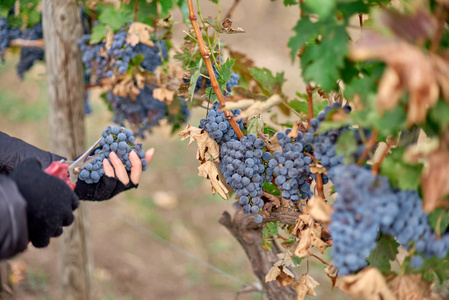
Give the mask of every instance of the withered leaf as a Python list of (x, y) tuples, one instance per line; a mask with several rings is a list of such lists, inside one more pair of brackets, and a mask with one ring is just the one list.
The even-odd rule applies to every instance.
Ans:
[(127, 43), (134, 47), (135, 46), (139, 43), (142, 43), (148, 46), (153, 47), (154, 47), (154, 43), (151, 41), (150, 36), (151, 33), (154, 32), (154, 28), (146, 24), (145, 24), (138, 22), (133, 22), (129, 28), (126, 40)]
[(281, 151), (282, 151), (282, 147), (279, 145), (279, 141), (276, 136), (276, 134), (270, 138), (267, 138), (267, 136), (259, 136), (265, 143), (266, 147), (270, 152)]
[(229, 194), (229, 191), (221, 180), (219, 166), (218, 168), (218, 163), (211, 161), (207, 161), (199, 166), (198, 168), (199, 172), (199, 176), (210, 180), (212, 192), (212, 194), (218, 193), (222, 198), (226, 200), (228, 199), (227, 195)]
[(363, 34), (362, 38), (359, 42), (352, 45), (350, 51), (350, 57), (355, 60), (360, 60), (379, 59), (385, 62), (388, 67), (380, 83), (377, 98), (377, 107), (380, 112), (391, 109), (397, 105), (402, 95), (408, 90), (409, 96), (407, 122), (408, 125), (416, 124), (425, 121), (428, 109), (437, 103), (439, 93), (439, 87), (432, 61), (429, 55), (427, 55), (419, 48), (406, 42), (394, 37), (388, 37), (370, 30), (366, 30)]
[(393, 294), (397, 300), (434, 300), (439, 298), (432, 298), (432, 289), (433, 283), (423, 282), (421, 274), (411, 274), (407, 275), (403, 275), (397, 276), (392, 280), (388, 284)]
[(279, 286), (287, 286), (291, 284), (294, 280), (294, 274), (287, 268), (281, 265), (279, 266), (273, 266), (267, 274), (265, 278), (265, 282), (268, 282), (276, 280)]
[(245, 110), (237, 117), (234, 119), (238, 120), (249, 117), (253, 115), (258, 115), (268, 110), (274, 106), (279, 105), (283, 101), (282, 99), (279, 95), (275, 94), (269, 98), (265, 101), (261, 101), (255, 102)]
[(317, 296), (315, 292), (315, 288), (319, 286), (320, 284), (314, 279), (310, 276), (306, 274), (305, 274), (301, 276), (301, 278), (293, 283), (293, 286), (297, 293), (297, 300), (301, 300), (305, 299), (305, 296), (308, 295), (313, 296)]
[(321, 197), (317, 196), (314, 196), (309, 200), (308, 204), (310, 207), (310, 211), (309, 213), (311, 217), (318, 221), (323, 222), (329, 222), (331, 221), (330, 214), (331, 214), (333, 210), (331, 206), (326, 203)]
[(180, 132), (181, 140), (184, 140), (190, 137), (189, 146), (195, 141), (196, 141), (198, 145), (197, 158), (200, 162), (202, 164), (211, 159), (217, 161), (219, 157), (219, 147), (215, 140), (213, 140), (205, 130), (199, 128), (193, 127), (188, 124), (185, 129)]
[(251, 105), (255, 103), (255, 100), (251, 99), (240, 99), (242, 100), (234, 101), (227, 101), (223, 109), (227, 110), (244, 109), (251, 106)]
[(107, 26), (108, 31), (105, 38), (105, 49), (110, 49), (112, 45), (114, 37), (114, 32), (108, 27)]
[(289, 132), (288, 137), (292, 138), (296, 138), (298, 135), (298, 130), (299, 132), (301, 128), (301, 124), (300, 121), (295, 121), (293, 124), (293, 126), (290, 133)]
[(153, 90), (153, 97), (158, 100), (162, 102), (164, 102), (170, 105), (174, 98), (175, 92), (165, 88), (158, 88)]
[(322, 230), (319, 224), (314, 223), (311, 227), (305, 229), (300, 231), (301, 234), (299, 243), (294, 253), (296, 256), (301, 258), (311, 256), (311, 246), (316, 247), (322, 254), (328, 246), (325, 242), (321, 240), (321, 234)]
[(355, 275), (348, 275), (343, 277), (339, 288), (349, 295), (355, 298), (360, 298), (368, 300), (397, 300), (396, 298), (390, 290), (385, 279), (381, 273), (375, 268), (368, 267)]
[(429, 155), (426, 168), (422, 175), (421, 181), (423, 190), (423, 210), (427, 212), (433, 211), (434, 209), (443, 205), (447, 206), (448, 203), (442, 203), (442, 198), (448, 194), (449, 194), (449, 184), (447, 184), (447, 180), (449, 177), (449, 151), (446, 149), (440, 149)]
[(273, 266), (270, 270), (266, 275), (265, 278), (265, 282), (268, 282), (276, 280), (276, 278), (280, 275), (281, 271), (279, 267), (280, 266)]

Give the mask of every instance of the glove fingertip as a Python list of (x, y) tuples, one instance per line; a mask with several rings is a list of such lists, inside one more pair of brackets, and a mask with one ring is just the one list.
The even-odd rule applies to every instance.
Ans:
[(74, 215), (71, 213), (70, 213), (64, 218), (62, 226), (63, 224), (63, 226), (67, 226), (71, 225), (74, 221)]

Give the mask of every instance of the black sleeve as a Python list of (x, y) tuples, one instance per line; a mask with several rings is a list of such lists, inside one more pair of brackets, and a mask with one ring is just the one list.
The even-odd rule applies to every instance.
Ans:
[(38, 160), (41, 164), (44, 169), (50, 165), (52, 161), (56, 161), (64, 158), (46, 151), (42, 150), (27, 143), (19, 139), (10, 136), (0, 131), (0, 174), (8, 174), (22, 161), (28, 158), (34, 158)]
[(0, 259), (7, 259), (25, 250), (27, 246), (28, 242), (27, 217), (26, 203), (13, 180), (4, 175), (0, 175)]

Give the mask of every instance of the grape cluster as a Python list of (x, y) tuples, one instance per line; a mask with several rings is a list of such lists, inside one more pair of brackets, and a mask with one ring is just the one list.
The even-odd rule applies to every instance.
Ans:
[(335, 167), (335, 174), (339, 175), (331, 178), (334, 184), (335, 190), (338, 193), (333, 206), (334, 210), (331, 216), (332, 222), (329, 227), (329, 231), (333, 239), (333, 243), (331, 255), (335, 266), (339, 269), (339, 275), (345, 275), (358, 270), (367, 265), (366, 258), (375, 247), (377, 239), (379, 227), (388, 225), (394, 219), (398, 212), (398, 209), (393, 195), (384, 192), (389, 190), (389, 185), (387, 180), (379, 180), (378, 182), (369, 169), (362, 168), (355, 165), (340, 165)]
[(9, 41), (12, 39), (17, 39), (20, 35), (20, 29), (18, 28), (14, 28), (10, 27), (8, 23), (6, 18), (0, 18), (0, 58), (4, 59), (3, 58), (6, 49), (9, 45)]
[[(376, 245), (376, 241), (379, 230), (383, 233), (395, 237), (401, 245), (409, 250), (414, 246), (417, 253), (421, 253), (426, 257), (436, 256), (441, 259), (447, 256), (449, 249), (449, 234), (444, 234), (440, 240), (432, 229), (428, 221), (428, 216), (422, 209), (422, 201), (417, 191), (391, 189), (388, 179), (382, 176), (374, 177), (369, 168), (360, 167), (353, 164), (336, 166), (335, 171), (336, 175), (331, 178), (338, 194), (334, 206), (334, 211), (331, 216), (332, 222), (329, 228), (333, 241), (332, 256), (335, 266), (339, 268), (339, 274), (346, 275), (367, 265), (366, 258)], [(412, 266), (417, 267), (422, 266), (423, 259), (419, 254), (411, 260)]]
[(123, 126), (125, 119), (130, 124), (134, 125), (138, 130), (138, 135), (143, 137), (143, 132), (155, 126), (158, 126), (160, 122), (167, 114), (167, 104), (158, 100), (153, 97), (154, 86), (147, 84), (144, 88), (140, 90), (140, 94), (134, 100), (129, 97), (125, 97), (115, 96), (112, 91), (108, 92), (107, 97), (108, 102), (110, 103), (114, 112), (114, 122)]
[[(212, 107), (209, 111), (206, 118), (200, 120), (199, 128), (204, 129), (208, 132), (210, 137), (216, 141), (219, 145), (223, 142), (226, 142), (237, 139), (237, 136), (234, 130), (224, 114), (224, 112), (219, 110), (220, 106), (220, 102), (215, 102)], [(230, 111), (237, 117), (241, 112), (240, 108), (237, 110)], [(237, 122), (241, 130), (243, 127), (243, 121), (242, 119)]]
[(140, 64), (143, 69), (152, 72), (160, 65), (163, 59), (167, 59), (168, 55), (166, 43), (163, 41), (154, 41), (155, 46), (153, 47), (140, 43), (134, 46), (131, 45), (126, 42), (128, 27), (124, 27), (114, 35), (110, 48), (106, 49), (105, 48), (105, 43), (90, 44), (90, 34), (86, 34), (81, 37), (78, 42), (80, 49), (83, 53), (82, 60), (89, 75), (95, 69), (95, 75), (99, 78), (107, 78), (119, 73), (124, 74), (128, 70), (131, 60), (140, 55), (144, 58)]
[[(44, 60), (44, 49), (37, 47), (22, 47), (20, 54), (20, 61), (16, 67), (19, 77), (23, 79), (24, 73), (30, 69), (34, 64), (35, 61), (40, 60)], [(38, 23), (31, 28), (28, 28), (23, 31), (20, 38), (27, 40), (36, 40), (43, 39), (43, 34), (42, 23)]]
[[(226, 83), (226, 89), (224, 92), (225, 95), (229, 95), (231, 91), (232, 87), (238, 86), (240, 76), (232, 71), (231, 72), (231, 76), (230, 80)], [(203, 89), (203, 87), (206, 88), (211, 87), (211, 82), (209, 78), (206, 78), (202, 76), (200, 76), (197, 81), (195, 88), (195, 92), (196, 92)], [(217, 79), (219, 75), (215, 68), (214, 67), (214, 72)]]
[(142, 149), (142, 144), (135, 144), (135, 138), (132, 133), (133, 132), (122, 127), (114, 126), (108, 126), (102, 133), (103, 138), (101, 139), (99, 148), (94, 151), (95, 155), (101, 153), (96, 159), (84, 166), (83, 170), (79, 173), (79, 179), (89, 184), (95, 183), (99, 182), (100, 178), (105, 174), (103, 167), (103, 160), (107, 157), (109, 161), (109, 155), (111, 151), (115, 152), (124, 165), (127, 171), (131, 170), (132, 165), (129, 159), (129, 153), (134, 150), (135, 150), (141, 160), (143, 170), (147, 170), (147, 162), (145, 158), (145, 153)]
[(273, 158), (268, 162), (267, 171), (271, 170), (276, 176), (275, 182), (279, 189), (282, 193), (282, 197), (286, 199), (290, 199), (293, 203), (297, 203), (298, 201), (312, 196), (313, 193), (310, 189), (310, 178), (311, 174), (309, 165), (312, 161), (310, 157), (304, 155), (304, 144), (302, 132), (298, 132), (297, 137), (293, 139), (288, 136), (292, 130), (287, 128), (286, 132), (278, 132), (276, 136), (283, 151), (277, 151), (273, 153)]
[(222, 144), (220, 148), (220, 164), (221, 172), (226, 179), (226, 183), (234, 189), (239, 199), (239, 205), (243, 207), (243, 212), (247, 214), (251, 213), (256, 214), (255, 221), (259, 223), (262, 221), (262, 216), (258, 213), (265, 203), (260, 197), (264, 194), (262, 189), (264, 180), (273, 175), (266, 174), (264, 162), (268, 161), (271, 157), (270, 153), (262, 150), (265, 146), (264, 142), (253, 134), (250, 134), (241, 138), (241, 140), (231, 140)]

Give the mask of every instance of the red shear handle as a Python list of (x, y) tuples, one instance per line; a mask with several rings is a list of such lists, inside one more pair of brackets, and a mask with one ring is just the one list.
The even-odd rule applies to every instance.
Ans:
[(68, 163), (54, 161), (54, 162), (50, 163), (52, 164), (44, 170), (47, 174), (54, 176), (61, 179), (66, 182), (71, 189), (74, 190), (76, 185), (71, 182), (70, 180), (69, 173), (68, 169), (69, 165)]

